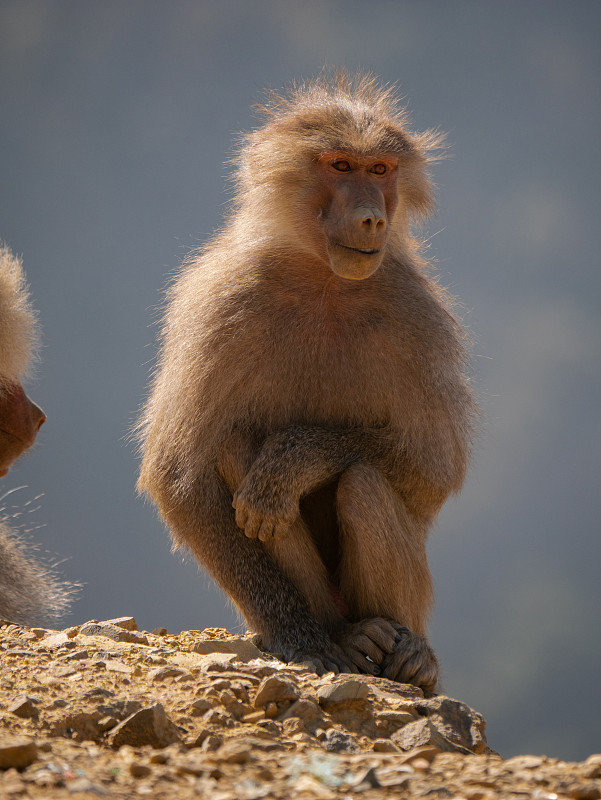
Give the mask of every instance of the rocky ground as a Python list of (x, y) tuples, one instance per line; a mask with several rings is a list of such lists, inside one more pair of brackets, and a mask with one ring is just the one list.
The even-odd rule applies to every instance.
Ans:
[(233, 636), (221, 628), (170, 635), (162, 629), (140, 633), (131, 617), (55, 631), (0, 623), (0, 798), (131, 798), (150, 794), (155, 800), (203, 798), (214, 800), (252, 800), (256, 798), (331, 798), (456, 797), (471, 800), (514, 798), (594, 800), (601, 797), (601, 754), (577, 764), (527, 755), (505, 761), (487, 747), (482, 717), (461, 702), (442, 696), (426, 699), (417, 688), (367, 676), (318, 676), (307, 667), (286, 665), (258, 650), (249, 638)]

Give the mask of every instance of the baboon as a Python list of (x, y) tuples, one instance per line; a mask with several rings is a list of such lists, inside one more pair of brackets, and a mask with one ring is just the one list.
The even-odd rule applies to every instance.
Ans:
[(466, 471), (475, 406), (466, 367), (466, 337), (452, 313), (448, 297), (431, 276), (409, 224), (432, 208), (432, 186), (426, 170), (442, 142), (435, 132), (411, 133), (394, 93), (369, 76), (337, 74), (268, 97), (263, 125), (243, 138), (237, 162), (235, 199), (223, 229), (199, 253), (191, 255), (169, 291), (158, 363), (139, 429), (143, 456), (138, 488), (152, 498), (170, 529), (175, 546), (188, 547), (235, 604), (266, 648), (289, 661), (311, 661), (319, 669), (377, 674), (435, 691), (439, 665), (425, 635), (433, 592), (425, 547), (426, 535), (446, 497), (460, 489)]
[(6, 475), (11, 463), (25, 450), (33, 444), (39, 429), (45, 420), (45, 416), (41, 409), (27, 397), (19, 381), (26, 372), (36, 345), (37, 333), (35, 316), (30, 307), (21, 264), (6, 247), (0, 243), (0, 476)]
[[(35, 352), (38, 337), (36, 316), (31, 307), (21, 263), (8, 248), (0, 243), (0, 476), (5, 476), (14, 460), (32, 445), (41, 426), (46, 418), (43, 412), (23, 391), (21, 381)], [(23, 624), (33, 624), (57, 618), (67, 610), (73, 588), (58, 579), (53, 569), (40, 561), (33, 547), (29, 545), (9, 526), (9, 516), (0, 508), (0, 619)]]

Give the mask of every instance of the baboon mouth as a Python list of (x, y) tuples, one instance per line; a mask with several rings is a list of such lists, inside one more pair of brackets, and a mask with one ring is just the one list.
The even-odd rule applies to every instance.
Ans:
[(343, 245), (344, 244), (337, 243), (336, 247), (337, 246), (343, 249), (358, 253), (365, 255), (375, 255), (380, 253), (382, 249), (364, 249), (347, 246)]

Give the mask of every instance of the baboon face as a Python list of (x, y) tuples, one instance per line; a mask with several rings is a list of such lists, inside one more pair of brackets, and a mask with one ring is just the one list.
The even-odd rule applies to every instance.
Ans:
[(0, 391), (0, 478), (6, 475), (12, 462), (23, 452), (32, 445), (40, 428), (46, 419), (44, 412), (32, 401), (27, 396), (20, 385), (16, 383)]
[(327, 254), (331, 270), (340, 277), (352, 280), (363, 280), (373, 274), (382, 263), (388, 239), (390, 221), (398, 203), (397, 178), (398, 159), (390, 155), (358, 156), (342, 152), (323, 154), (318, 161), (319, 210), (318, 214), (326, 241)]

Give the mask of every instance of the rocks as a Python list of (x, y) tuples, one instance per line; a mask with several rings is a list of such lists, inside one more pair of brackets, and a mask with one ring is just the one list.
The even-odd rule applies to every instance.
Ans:
[(255, 708), (266, 708), (272, 703), (276, 705), (279, 711), (284, 706), (298, 699), (300, 695), (298, 688), (290, 681), (275, 675), (264, 679), (257, 691), (254, 703)]
[(317, 695), (320, 704), (325, 708), (331, 707), (346, 702), (363, 700), (367, 698), (370, 692), (369, 687), (363, 682), (357, 680), (347, 679), (339, 680), (334, 683), (323, 686), (318, 690)]
[(112, 730), (108, 738), (109, 744), (113, 747), (119, 747), (125, 745), (136, 747), (147, 745), (158, 748), (164, 747), (180, 740), (181, 736), (179, 730), (171, 721), (167, 715), (161, 703), (157, 703), (151, 706), (135, 712)]
[(51, 650), (58, 648), (70, 642), (71, 640), (67, 633), (63, 632), (53, 634), (41, 640), (41, 645)]
[[(505, 762), (487, 748), (482, 717), (464, 704), (443, 696), (426, 699), (418, 689), (371, 676), (330, 674), (320, 677), (300, 665), (286, 665), (265, 654), (254, 658), (255, 644), (221, 629), (177, 634), (140, 633), (131, 616), (54, 631), (0, 625), (0, 785), (0, 798), (37, 800), (105, 796), (118, 800), (148, 795), (154, 800), (195, 800), (199, 797), (239, 800), (267, 798), (343, 798), (426, 797), (437, 800), (458, 796), (467, 800), (503, 800), (522, 796), (543, 800), (601, 800), (601, 754), (582, 764), (568, 764), (540, 756), (521, 756)], [(123, 635), (140, 637), (138, 641), (123, 641)], [(99, 635), (99, 627), (117, 637)], [(81, 632), (94, 625), (92, 636)]]
[(18, 695), (8, 707), (9, 712), (23, 718), (32, 718), (36, 717), (38, 713), (35, 704), (40, 700), (24, 695)]
[(6, 770), (11, 768), (22, 770), (34, 762), (37, 758), (37, 747), (33, 740), (23, 737), (4, 737), (3, 734), (0, 738), (0, 770)]
[(214, 639), (196, 642), (191, 648), (193, 652), (205, 655), (215, 653), (223, 653), (236, 654), (236, 661), (248, 662), (258, 658), (263, 658), (264, 655), (249, 639), (241, 637), (234, 637), (226, 639)]
[(110, 622), (103, 622), (101, 623), (88, 623), (82, 626), (79, 631), (79, 636), (99, 636), (107, 638), (117, 642), (127, 642), (147, 645), (149, 642), (146, 636)]
[(172, 678), (184, 675), (188, 672), (184, 668), (169, 666), (162, 667), (159, 667), (153, 670), (148, 673), (148, 680), (153, 681), (160, 682), (164, 681), (168, 678)]
[(138, 627), (134, 618), (126, 616), (108, 620), (101, 624), (108, 624), (119, 627), (131, 632), (138, 632)]
[(482, 753), (486, 751), (485, 722), (483, 717), (464, 703), (442, 696), (438, 696), (431, 699), (417, 702), (415, 706), (418, 713), (426, 716), (443, 735), (448, 740), (475, 753)]
[(427, 745), (434, 745), (442, 752), (455, 752), (470, 753), (468, 749), (447, 739), (437, 728), (432, 722), (426, 719), (421, 720), (407, 724), (391, 736), (391, 741), (400, 749), (406, 751)]

